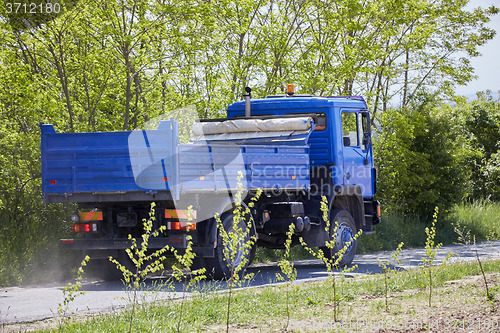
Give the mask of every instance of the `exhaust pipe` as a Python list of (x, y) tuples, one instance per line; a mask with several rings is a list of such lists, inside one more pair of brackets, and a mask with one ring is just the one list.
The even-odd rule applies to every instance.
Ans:
[(250, 117), (251, 115), (251, 109), (250, 105), (251, 95), (251, 88), (249, 87), (245, 87), (245, 91), (248, 93), (245, 95), (243, 95), (245, 100), (245, 117)]

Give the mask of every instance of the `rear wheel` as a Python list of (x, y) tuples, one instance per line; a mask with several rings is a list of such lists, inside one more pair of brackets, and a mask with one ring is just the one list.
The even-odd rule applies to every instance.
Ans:
[(224, 240), (222, 233), (218, 230), (217, 243), (215, 250), (215, 258), (200, 258), (196, 266), (201, 266), (205, 267), (207, 271), (207, 275), (215, 279), (229, 279), (232, 274), (237, 274), (242, 277), (246, 269), (255, 255), (255, 243), (250, 248), (248, 245), (251, 241), (252, 230), (248, 230), (248, 221), (251, 217), (241, 219), (235, 227), (234, 220), (235, 215), (231, 213), (224, 213), (221, 219), (225, 232), (230, 235), (237, 228), (243, 232), (238, 239), (232, 239), (228, 242)]
[[(326, 247), (321, 247), (321, 249), (327, 258), (337, 255), (342, 248), (346, 247), (346, 250), (339, 263), (340, 266), (350, 265), (355, 257), (357, 245), (357, 240), (354, 238), (356, 234), (356, 226), (353, 218), (350, 213), (345, 210), (335, 209), (330, 212), (330, 239), (335, 240), (335, 245), (333, 249)], [(338, 227), (334, 236), (334, 231), (336, 226), (336, 222), (338, 223)]]

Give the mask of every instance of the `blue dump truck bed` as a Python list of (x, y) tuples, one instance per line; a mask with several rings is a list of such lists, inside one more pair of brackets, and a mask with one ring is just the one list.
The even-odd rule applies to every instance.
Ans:
[(199, 141), (187, 144), (179, 144), (177, 121), (171, 120), (161, 122), (157, 129), (151, 130), (85, 133), (57, 133), (52, 125), (42, 124), (41, 156), (42, 160), (42, 184), (44, 201), (48, 203), (63, 202), (149, 201), (177, 199), (185, 193), (214, 192), (237, 189), (238, 183), (238, 173), (242, 173), (243, 177), (240, 181), (248, 190), (257, 189), (306, 189), (310, 186), (309, 163), (309, 150), (306, 137), (291, 144), (266, 144), (265, 139), (259, 138), (259, 144), (243, 143), (236, 141)]

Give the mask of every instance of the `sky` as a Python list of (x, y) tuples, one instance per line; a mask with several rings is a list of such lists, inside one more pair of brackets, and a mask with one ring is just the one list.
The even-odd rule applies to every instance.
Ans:
[[(489, 89), (495, 92), (500, 91), (500, 14), (495, 15), (487, 25), (497, 31), (496, 36), (485, 45), (479, 48), (479, 50), (482, 54), (482, 56), (471, 59), (471, 64), (475, 69), (475, 73), (478, 77), (478, 79), (472, 81), (466, 86), (458, 86), (456, 91), (458, 94), (467, 96), (474, 95), (478, 91), (482, 91)], [(468, 8), (474, 8), (481, 7), (486, 8), (495, 5), (496, 7), (500, 7), (500, 0), (469, 0)]]

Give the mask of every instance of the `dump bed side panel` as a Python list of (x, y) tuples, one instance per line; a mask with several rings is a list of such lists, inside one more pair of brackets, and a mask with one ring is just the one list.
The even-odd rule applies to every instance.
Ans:
[(299, 190), (308, 189), (309, 185), (309, 158), (307, 146), (261, 145), (232, 145), (228, 144), (222, 145), (212, 144), (208, 145), (196, 144), (179, 145), (180, 168), (179, 179), (179, 188), (181, 192), (192, 191), (220, 191), (229, 189), (233, 190), (237, 189), (239, 172), (242, 172), (243, 178), (239, 181), (246, 189), (295, 189)]
[[(165, 171), (177, 169), (175, 158), (166, 158), (154, 164), (151, 147), (149, 145), (155, 143), (155, 154), (162, 154), (166, 156), (175, 156), (176, 145), (170, 128), (166, 127), (148, 131), (139, 131), (135, 133), (140, 140), (136, 139), (129, 142), (131, 137), (131, 131), (115, 132), (81, 133), (56, 133), (52, 125), (42, 125), (41, 157), (42, 161), (42, 187), (45, 202), (93, 201), (92, 193), (101, 197), (98, 201), (102, 201), (103, 194), (118, 195), (125, 200), (123, 193), (143, 192), (158, 192), (158, 184), (162, 183), (160, 190), (169, 191)], [(78, 197), (85, 199), (72, 200), (71, 195), (84, 193), (88, 195)], [(151, 179), (150, 174), (158, 175), (160, 179)], [(134, 169), (137, 174), (134, 178)]]
[(237, 189), (239, 171), (244, 175), (240, 181), (246, 189), (307, 189), (309, 185), (309, 151), (307, 146), (219, 144), (208, 143), (178, 144), (176, 122), (162, 122), (157, 130), (124, 132), (74, 133), (56, 133), (52, 125), (42, 125), (42, 183), (45, 202), (92, 202), (115, 201), (148, 201), (177, 199), (182, 194), (192, 192), (214, 192)]

